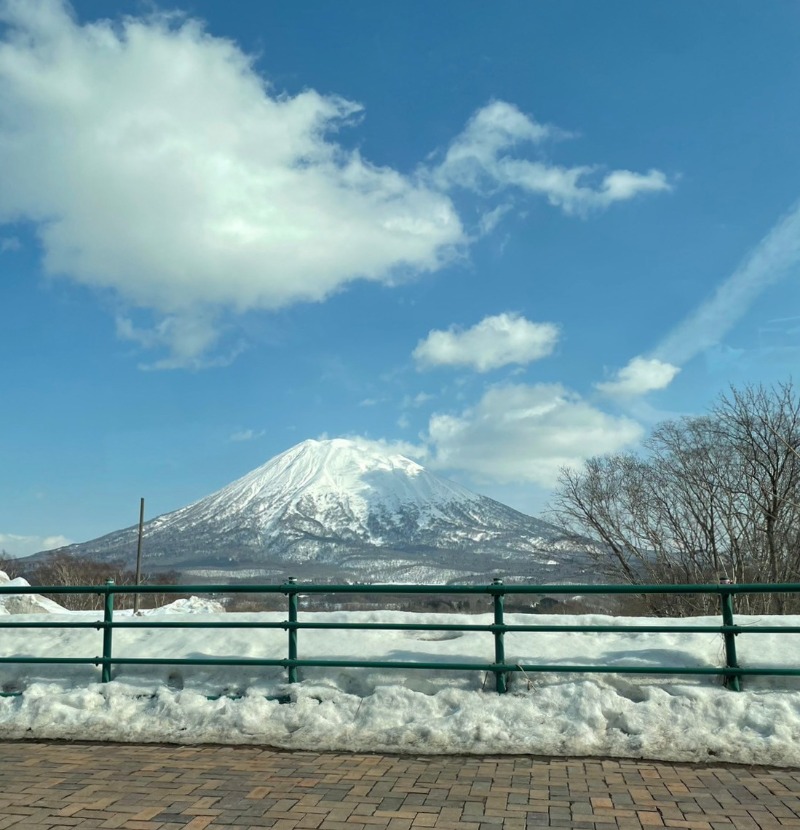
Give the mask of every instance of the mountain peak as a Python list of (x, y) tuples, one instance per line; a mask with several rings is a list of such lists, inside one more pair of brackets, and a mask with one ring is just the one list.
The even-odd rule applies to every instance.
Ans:
[(416, 462), (383, 446), (381, 443), (359, 438), (334, 438), (332, 439), (308, 439), (296, 445), (273, 459), (271, 463), (285, 457), (293, 463), (300, 461), (310, 466), (330, 471), (352, 469), (363, 472), (374, 469), (402, 469), (409, 475), (416, 475), (424, 469)]
[[(314, 574), (346, 578), (404, 581), (490, 573), (500, 567), (505, 574), (510, 561), (522, 562), (520, 574), (552, 567), (564, 549), (563, 535), (554, 527), (437, 476), (413, 460), (367, 439), (336, 438), (303, 441), (218, 491), (190, 505), (147, 522), (144, 529), (145, 543), (152, 565), (187, 568), (197, 575), (226, 570), (264, 576), (301, 564), (305, 579)], [(135, 528), (128, 528), (70, 549), (105, 558), (128, 556), (128, 549), (135, 549)]]
[(451, 501), (472, 502), (482, 498), (453, 482), (434, 475), (416, 462), (400, 454), (387, 453), (381, 444), (363, 439), (334, 438), (302, 441), (240, 479), (184, 510), (199, 508), (205, 512), (241, 512), (246, 506), (259, 512), (263, 524), (281, 523), (287, 515), (300, 509), (307, 510), (309, 501), (325, 508), (327, 519), (330, 511), (341, 511), (365, 529), (369, 514), (375, 510), (392, 511), (413, 505), (417, 511), (430, 512)]

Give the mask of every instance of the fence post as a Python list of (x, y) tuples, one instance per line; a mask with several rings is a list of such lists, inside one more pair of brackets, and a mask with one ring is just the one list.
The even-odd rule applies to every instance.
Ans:
[[(499, 592), (493, 592), (494, 620), (496, 626), (504, 626), (504, 594)], [(494, 630), (495, 646), (495, 664), (501, 665), (505, 664), (504, 636), (504, 630)], [(496, 680), (496, 690), (499, 694), (503, 694), (507, 692), (506, 673), (502, 670), (495, 670)], [(497, 578), (493, 578), (493, 586), (502, 586), (504, 580)]]
[[(297, 591), (290, 588), (288, 591), (288, 621), (296, 624), (298, 616), (298, 600)], [(288, 660), (297, 660), (297, 627), (290, 626), (288, 630)], [(289, 665), (288, 670), (288, 682), (291, 684), (296, 683), (298, 679), (297, 672), (297, 667), (294, 665)], [(289, 577), (288, 582), (289, 586), (295, 586), (297, 581), (295, 577)]]
[(106, 588), (104, 600), (104, 615), (103, 648), (101, 678), (101, 682), (106, 683), (111, 681), (111, 667), (112, 647), (114, 592), (113, 594), (114, 580), (109, 578), (106, 583)]
[[(733, 595), (730, 591), (721, 590), (720, 595), (723, 626), (734, 626)], [(727, 631), (724, 634), (726, 666), (730, 668), (739, 668), (736, 649), (736, 633)], [(724, 686), (736, 692), (741, 691), (741, 675), (726, 675), (724, 679)], [(730, 580), (724, 578), (719, 581), (722, 586), (732, 584)]]

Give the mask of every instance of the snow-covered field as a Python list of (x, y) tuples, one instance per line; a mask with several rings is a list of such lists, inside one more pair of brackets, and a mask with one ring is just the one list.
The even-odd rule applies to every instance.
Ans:
[[(454, 671), (300, 668), (300, 682), (290, 687), (280, 667), (116, 666), (112, 683), (99, 684), (99, 669), (89, 665), (0, 664), (0, 687), (21, 694), (0, 698), (0, 738), (58, 738), (124, 741), (252, 743), (290, 748), (420, 753), (528, 753), (550, 755), (604, 755), (682, 761), (718, 761), (800, 766), (800, 678), (745, 677), (743, 693), (724, 690), (718, 676), (688, 677), (619, 675), (513, 674), (508, 695), (495, 694), (493, 677), (480, 672)], [(719, 667), (724, 661), (720, 634), (513, 633), (506, 634), (507, 663), (585, 664)], [(492, 662), (493, 636), (488, 632), (377, 631), (299, 631), (299, 658)], [(283, 630), (231, 629), (226, 630), (136, 629), (114, 631), (114, 656), (168, 658), (212, 656), (283, 659), (288, 637)], [(95, 656), (101, 652), (102, 633), (93, 629), (1, 629), (0, 656)], [(737, 642), (741, 666), (792, 666), (800, 663), (799, 634), (740, 635)], [(490, 615), (339, 611), (301, 614), (300, 620), (352, 622), (490, 623)], [(193, 613), (196, 620), (284, 620), (285, 613), (226, 614), (219, 606), (196, 598), (143, 614), (142, 621)], [(585, 615), (580, 617), (506, 614), (506, 623), (610, 623), (642, 625), (653, 620)], [(98, 612), (61, 612), (46, 602), (39, 610), (16, 602), (16, 620), (98, 619)], [(800, 617), (739, 617), (736, 623), (800, 626)], [(0, 595), (0, 615), (15, 612), (15, 598)], [(719, 617), (692, 618), (697, 624), (720, 625)], [(289, 705), (271, 698), (290, 694)], [(119, 612), (115, 617), (133, 619), (129, 612)]]

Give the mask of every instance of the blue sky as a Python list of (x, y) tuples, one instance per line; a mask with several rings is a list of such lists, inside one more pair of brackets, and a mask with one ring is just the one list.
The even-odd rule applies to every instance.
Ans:
[(361, 436), (413, 455), (432, 469), (532, 514), (543, 509), (560, 467), (599, 453), (635, 448), (659, 419), (701, 412), (732, 384), (781, 382), (791, 378), (800, 347), (800, 106), (800, 8), (795, 2), (437, 2), (112, 4), (95, 0), (0, 0), (0, 305), (4, 327), (0, 383), (0, 547), (17, 556), (66, 539), (78, 542), (135, 522), (141, 495), (151, 517), (199, 499), (307, 437)]

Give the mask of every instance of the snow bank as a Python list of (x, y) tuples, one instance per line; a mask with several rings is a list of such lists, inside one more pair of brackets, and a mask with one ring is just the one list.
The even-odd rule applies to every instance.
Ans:
[[(493, 693), (493, 678), (480, 672), (301, 668), (301, 683), (288, 687), (281, 668), (164, 666), (117, 666), (111, 684), (99, 684), (96, 666), (0, 665), (0, 676), (7, 691), (20, 690), (20, 696), (0, 698), (0, 736), (9, 739), (79, 739), (192, 743), (204, 742), (262, 744), (294, 749), (434, 753), (582, 755), (800, 766), (800, 685), (797, 678), (744, 678), (746, 691), (737, 694), (722, 688), (719, 677), (678, 678), (665, 676), (543, 674), (512, 677), (508, 695)], [(723, 652), (720, 635), (675, 633), (551, 634), (514, 632), (506, 636), (508, 662), (667, 666), (721, 666)], [(492, 634), (467, 632), (299, 631), (300, 657), (492, 662)], [(281, 630), (167, 630), (131, 628), (114, 632), (114, 653), (118, 656), (178, 657), (214, 655), (271, 658), (285, 657), (287, 634)], [(93, 630), (44, 631), (10, 631), (0, 645), (0, 654), (94, 655), (99, 652), (101, 633)], [(785, 666), (797, 663), (796, 634), (739, 636), (740, 663), (744, 666)], [(377, 612), (304, 613), (300, 619), (432, 623), (489, 623), (490, 615), (467, 616)], [(646, 624), (646, 618), (577, 617), (507, 614), (509, 623), (537, 622)], [(208, 620), (283, 620), (282, 613), (242, 614), (208, 615)], [(797, 625), (800, 617), (739, 618), (738, 624)], [(97, 619), (96, 612), (69, 613), (68, 619)], [(719, 624), (716, 617), (693, 618), (697, 624)], [(274, 698), (289, 694), (291, 702), (283, 705)]]
[(224, 613), (225, 609), (224, 605), (218, 601), (196, 596), (190, 596), (192, 597), (179, 599), (159, 608), (149, 609), (140, 613), (145, 616), (168, 614), (195, 614)]
[[(7, 614), (54, 613), (66, 613), (67, 611), (64, 607), (53, 601), (42, 596), (34, 594), (22, 594), (20, 595), (0, 595), (0, 615)], [(7, 586), (29, 587), (30, 583), (23, 578), (10, 579), (6, 573), (0, 570), (0, 585)]]
[(6, 739), (70, 739), (139, 742), (262, 744), (291, 749), (440, 754), (535, 754), (565, 756), (608, 756), (696, 762), (713, 761), (784, 766), (800, 766), (800, 699), (796, 693), (728, 692), (682, 685), (624, 685), (595, 678), (543, 683), (504, 696), (452, 688), (429, 695), (398, 685), (380, 686), (366, 696), (351, 695), (332, 685), (304, 682), (291, 689), (292, 702), (285, 706), (253, 689), (240, 699), (208, 700), (201, 692), (160, 687), (151, 695), (132, 685), (117, 682), (78, 689), (43, 683), (31, 685), (22, 696), (0, 700), (0, 734)]

